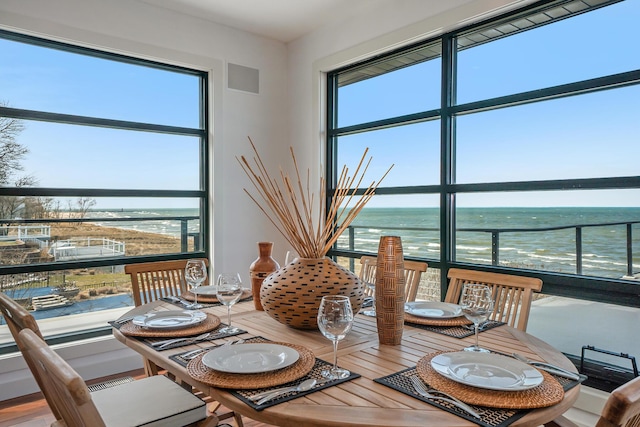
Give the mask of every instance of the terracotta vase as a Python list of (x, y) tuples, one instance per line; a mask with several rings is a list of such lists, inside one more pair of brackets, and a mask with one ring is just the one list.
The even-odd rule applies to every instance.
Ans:
[(252, 287), (253, 299), (256, 310), (263, 310), (260, 300), (260, 289), (265, 278), (280, 268), (279, 264), (271, 256), (273, 244), (272, 242), (258, 242), (259, 256), (249, 267)]
[(376, 272), (375, 298), (377, 327), (380, 344), (391, 345), (397, 345), (401, 344), (404, 323), (405, 281), (402, 243), (400, 236), (381, 236), (379, 244)]
[(265, 279), (260, 292), (260, 299), (265, 312), (279, 322), (294, 328), (303, 329), (317, 329), (317, 318), (318, 310), (322, 297), (326, 295), (349, 295), (354, 313), (359, 311), (364, 300), (364, 285), (354, 273), (326, 257), (317, 259), (297, 258)]

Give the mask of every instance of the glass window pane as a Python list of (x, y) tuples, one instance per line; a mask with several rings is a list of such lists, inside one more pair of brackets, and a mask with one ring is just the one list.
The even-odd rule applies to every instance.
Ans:
[[(393, 57), (367, 70), (373, 77), (342, 85), (339, 77), (339, 87), (337, 96), (338, 104), (338, 123), (337, 127), (341, 127), (431, 110), (440, 107), (440, 84), (441, 62), (440, 57), (432, 57), (440, 54), (440, 44), (427, 47), (430, 59), (425, 62), (415, 63), (414, 53), (409, 53), (398, 58)], [(387, 72), (390, 68), (394, 71)]]
[(437, 207), (439, 199), (437, 195), (413, 195), (374, 196), (364, 209), (358, 215), (349, 228), (338, 240), (338, 249), (377, 253), (380, 237), (384, 235), (399, 235), (402, 239), (404, 256), (408, 256), (433, 259), (438, 259), (440, 250), (439, 237), (439, 211)]
[(354, 171), (366, 147), (370, 149), (366, 157), (372, 157), (373, 161), (363, 181), (366, 185), (370, 184), (373, 180), (378, 181), (393, 163), (393, 168), (382, 183), (380, 187), (388, 187), (412, 185), (424, 185), (437, 184), (439, 180), (439, 152), (440, 142), (439, 138), (440, 126), (440, 121), (427, 122), (338, 137), (337, 163), (340, 170), (344, 164), (349, 167), (350, 171)]
[(459, 104), (522, 92), (634, 70), (640, 68), (640, 56), (630, 54), (629, 45), (623, 41), (635, 39), (636, 18), (640, 13), (640, 1), (623, 1), (596, 10), (516, 34), (460, 51), (458, 57), (458, 69), (457, 100)]
[(3, 100), (9, 107), (59, 113), (196, 128), (200, 127), (200, 77), (195, 75), (176, 72), (73, 53), (0, 38), (0, 92)]
[(182, 190), (198, 190), (200, 184), (199, 173), (200, 139), (195, 137), (94, 127), (20, 120), (23, 129), (14, 140), (29, 151), (20, 158), (21, 171), (13, 170), (8, 184), (15, 185), (19, 177), (30, 176), (34, 185), (42, 187), (81, 188), (173, 189)]
[[(579, 191), (522, 192), (506, 193), (457, 194), (456, 225), (456, 261), (492, 264), (492, 233), (499, 238), (498, 252), (493, 254), (498, 259), (498, 265), (513, 267), (619, 279), (627, 275), (630, 261), (632, 272), (640, 271), (640, 190), (585, 190)], [(627, 260), (627, 237), (632, 237), (633, 260)], [(582, 244), (577, 246), (577, 232), (581, 232)], [(627, 236), (627, 224), (632, 230), (631, 236)], [(583, 256), (578, 257), (579, 250)]]
[(640, 133), (640, 123), (637, 119), (637, 112), (640, 108), (640, 85), (514, 107), (506, 108), (461, 116), (456, 119), (457, 137), (457, 183), (463, 183), (590, 178), (638, 175), (638, 159), (640, 155), (640, 146), (634, 137)]
[[(114, 257), (179, 253), (202, 249), (202, 233), (198, 199), (90, 198), (5, 197), (0, 197), (0, 207), (4, 218), (19, 218), (43, 221), (26, 223), (19, 219), (5, 220), (0, 227), (0, 263), (6, 265), (27, 264), (37, 261), (43, 263), (62, 261), (76, 261)], [(11, 209), (11, 215), (6, 214)]]

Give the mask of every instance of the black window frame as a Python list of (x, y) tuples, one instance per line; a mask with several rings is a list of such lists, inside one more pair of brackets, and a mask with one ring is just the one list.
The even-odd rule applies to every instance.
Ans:
[[(184, 241), (180, 252), (175, 253), (138, 256), (118, 256), (92, 259), (84, 261), (60, 261), (53, 263), (41, 263), (10, 265), (0, 265), (0, 275), (18, 274), (86, 268), (116, 266), (138, 263), (193, 258), (210, 257), (210, 240), (209, 207), (210, 203), (209, 132), (209, 79), (208, 72), (189, 68), (61, 42), (0, 29), (0, 38), (47, 48), (125, 63), (186, 74), (198, 77), (200, 84), (199, 116), (200, 125), (196, 128), (138, 122), (16, 108), (0, 106), (0, 116), (17, 119), (125, 130), (129, 130), (195, 137), (199, 138), (199, 190), (177, 190), (102, 188), (0, 187), (0, 196), (71, 197), (163, 198), (199, 198), (200, 235), (196, 236), (197, 242), (193, 251), (188, 252)], [(74, 331), (69, 333), (46, 337), (48, 343), (53, 344), (111, 334), (111, 326), (105, 325), (104, 327)], [(90, 222), (86, 219), (53, 219), (36, 220), (14, 220), (4, 221), (23, 224), (36, 223), (49, 223)], [(1, 345), (0, 353), (15, 351), (15, 345)], [(154, 220), (173, 218), (155, 217)]]
[[(440, 259), (414, 259), (429, 262), (430, 267), (441, 269), (441, 296), (445, 296), (447, 287), (447, 273), (450, 268), (471, 268), (479, 270), (539, 277), (544, 282), (543, 292), (547, 294), (640, 308), (639, 287), (631, 281), (558, 273), (536, 270), (453, 261), (455, 248), (455, 194), (489, 192), (567, 190), (640, 189), (640, 176), (485, 183), (458, 184), (454, 183), (455, 165), (455, 116), (499, 108), (555, 99), (631, 85), (640, 85), (640, 70), (626, 72), (504, 96), (461, 104), (455, 104), (455, 67), (458, 39), (483, 30), (492, 30), (507, 22), (512, 22), (516, 19), (531, 17), (533, 22), (542, 14), (554, 17), (535, 25), (544, 25), (620, 1), (621, 0), (592, 2), (588, 5), (580, 0), (559, 0), (551, 2), (541, 1), (498, 17), (493, 18), (356, 63), (327, 73), (327, 88), (326, 185), (328, 198), (333, 192), (337, 177), (337, 140), (340, 136), (435, 119), (441, 119), (441, 172), (439, 185), (395, 187), (380, 187), (375, 194), (382, 195), (423, 194), (438, 194), (440, 199)], [(438, 109), (338, 128), (337, 102), (339, 79), (346, 84), (375, 75), (373, 71), (380, 62), (404, 53), (417, 52), (423, 56), (415, 61), (429, 60), (426, 46), (438, 42), (442, 45), (441, 105)], [(475, 40), (476, 45), (531, 28), (527, 26), (505, 34), (494, 31), (483, 32), (492, 35), (485, 40)], [(365, 253), (335, 248), (329, 252), (329, 256), (359, 257)], [(568, 14), (555, 14), (559, 7), (573, 10)], [(467, 39), (462, 44), (465, 48), (473, 44)], [(575, 8), (575, 3), (580, 3), (585, 8)], [(397, 67), (412, 65), (405, 62)]]

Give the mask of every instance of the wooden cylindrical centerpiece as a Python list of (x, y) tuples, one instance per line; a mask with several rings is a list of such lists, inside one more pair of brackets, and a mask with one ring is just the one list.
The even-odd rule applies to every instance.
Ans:
[(375, 298), (377, 326), (380, 344), (393, 345), (400, 345), (402, 338), (404, 319), (405, 283), (403, 253), (401, 238), (397, 236), (381, 236), (379, 244), (376, 272)]

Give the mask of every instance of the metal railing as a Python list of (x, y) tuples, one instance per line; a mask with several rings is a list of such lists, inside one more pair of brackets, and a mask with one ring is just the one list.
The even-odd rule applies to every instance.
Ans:
[[(464, 232), (487, 233), (491, 234), (491, 265), (498, 266), (500, 259), (500, 235), (504, 233), (530, 233), (574, 229), (575, 233), (576, 267), (576, 274), (581, 275), (582, 271), (583, 245), (582, 239), (583, 229), (594, 227), (603, 227), (624, 225), (626, 230), (626, 264), (627, 276), (633, 276), (633, 224), (640, 224), (640, 221), (626, 221), (622, 222), (576, 224), (561, 226), (530, 228), (459, 228), (455, 230), (458, 232)], [(350, 225), (348, 228), (348, 248), (351, 252), (355, 250), (355, 237), (357, 229), (395, 230), (412, 231), (426, 231), (439, 233), (439, 228), (399, 227), (393, 227), (373, 225)], [(351, 268), (353, 271), (353, 260), (351, 260)]]

